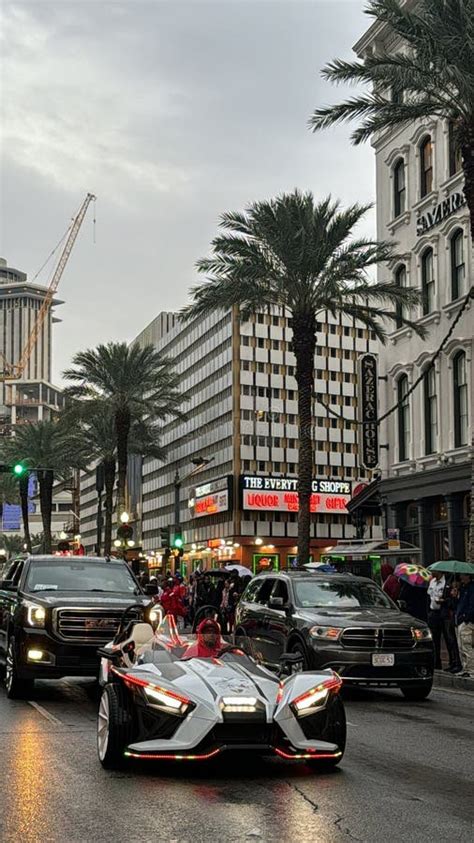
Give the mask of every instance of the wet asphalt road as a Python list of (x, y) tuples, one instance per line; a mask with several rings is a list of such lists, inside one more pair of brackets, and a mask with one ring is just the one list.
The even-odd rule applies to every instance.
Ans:
[(118, 773), (105, 772), (98, 763), (95, 749), (95, 690), (88, 682), (67, 680), (57, 683), (38, 683), (33, 702), (8, 701), (0, 687), (0, 838), (3, 843), (61, 841), (71, 843), (167, 841), (171, 843), (198, 841), (289, 841), (319, 843), (353, 840), (375, 843), (390, 841), (466, 843), (474, 839), (474, 778), (473, 773), (474, 695), (438, 690), (425, 703), (406, 704), (397, 692), (356, 694), (347, 699), (348, 745), (341, 767), (333, 774), (316, 774), (304, 766), (276, 760), (254, 759), (234, 764), (228, 755), (208, 766), (175, 765), (158, 768), (149, 763)]

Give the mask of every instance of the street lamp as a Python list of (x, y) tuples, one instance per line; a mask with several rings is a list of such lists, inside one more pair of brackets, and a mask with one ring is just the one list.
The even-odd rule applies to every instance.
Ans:
[(122, 524), (126, 524), (129, 522), (130, 518), (129, 514), (126, 512), (122, 512), (120, 516), (120, 520)]
[(60, 540), (64, 540), (63, 541), (67, 539), (67, 535), (65, 531), (64, 530), (60, 532), (59, 536)]
[(114, 545), (116, 548), (120, 548), (122, 545), (122, 543), (120, 539), (116, 539), (115, 541), (114, 539)]

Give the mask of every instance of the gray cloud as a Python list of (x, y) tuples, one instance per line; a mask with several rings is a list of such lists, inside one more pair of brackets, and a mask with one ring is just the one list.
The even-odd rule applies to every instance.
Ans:
[[(195, 277), (193, 262), (207, 251), (220, 213), (298, 186), (322, 196), (330, 192), (345, 202), (374, 199), (372, 150), (348, 146), (348, 128), (313, 136), (307, 130), (307, 120), (315, 104), (341, 96), (319, 78), (319, 68), (334, 55), (350, 55), (352, 45), (367, 25), (362, 0), (200, 2), (135, 0), (124, 2), (38, 0), (34, 3), (11, 2), (4, 5), (3, 87), (6, 94), (3, 116), (2, 255), (32, 276), (58, 238), (87, 190), (97, 193), (97, 243), (92, 243), (90, 216), (86, 221), (59, 290), (66, 303), (57, 313), (63, 320), (55, 332), (55, 369), (58, 374), (77, 349), (111, 338), (132, 338), (159, 310), (180, 308)], [(373, 215), (364, 228), (372, 232)]]

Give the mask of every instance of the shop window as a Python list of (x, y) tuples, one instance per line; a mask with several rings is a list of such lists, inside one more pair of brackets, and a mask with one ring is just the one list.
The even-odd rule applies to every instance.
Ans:
[(464, 241), (464, 234), (462, 229), (457, 229), (451, 238), (450, 242), (451, 264), (451, 289), (452, 299), (455, 300), (466, 294), (465, 283)]
[(407, 375), (404, 375), (399, 378), (397, 386), (398, 410), (398, 419), (399, 449), (398, 458), (400, 462), (407, 460), (409, 455), (410, 441), (410, 408), (409, 399), (407, 395), (409, 387)]
[(406, 193), (405, 170), (405, 164), (403, 159), (399, 159), (396, 163), (393, 170), (394, 194), (394, 206), (395, 218), (402, 214), (403, 214), (406, 208)]
[(425, 424), (425, 454), (431, 454), (435, 452), (437, 448), (438, 428), (437, 394), (436, 389), (436, 373), (433, 366), (425, 373), (424, 382), (424, 402)]
[(430, 135), (425, 137), (420, 145), (420, 192), (422, 198), (433, 190), (433, 147)]
[(419, 520), (418, 515), (418, 507), (416, 503), (411, 503), (407, 506), (406, 515), (406, 523), (407, 527), (413, 527), (417, 525)]
[(433, 249), (429, 248), (423, 253), (421, 264), (422, 264), (422, 291), (423, 315), (426, 315), (430, 313), (434, 310), (435, 290), (434, 267)]
[(433, 520), (436, 522), (447, 521), (448, 517), (447, 507), (446, 503), (443, 499), (439, 498), (434, 501), (433, 507)]
[(454, 358), (453, 363), (454, 408), (454, 415), (455, 447), (459, 447), (467, 444), (468, 430), (468, 391), (466, 365), (466, 356), (464, 352), (458, 352)]

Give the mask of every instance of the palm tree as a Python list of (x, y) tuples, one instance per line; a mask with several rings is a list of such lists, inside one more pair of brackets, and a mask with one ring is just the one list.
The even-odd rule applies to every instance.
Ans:
[(156, 423), (170, 417), (182, 417), (179, 408), (183, 400), (178, 390), (179, 376), (173, 369), (171, 362), (150, 345), (143, 348), (136, 343), (129, 346), (125, 343), (109, 343), (74, 355), (72, 367), (64, 372), (64, 377), (75, 384), (65, 391), (71, 399), (95, 403), (99, 407), (109, 406), (113, 415), (114, 425), (114, 444), (117, 460), (117, 517), (126, 509), (126, 481), (130, 434), (133, 425), (142, 422)]
[(253, 204), (243, 213), (225, 213), (221, 218), (221, 233), (212, 241), (212, 256), (197, 262), (198, 271), (207, 274), (209, 280), (191, 290), (193, 302), (182, 311), (185, 319), (204, 316), (215, 310), (239, 307), (243, 319), (261, 309), (278, 308), (290, 316), (293, 333), (292, 346), (296, 359), (296, 377), (298, 389), (299, 435), (299, 467), (298, 559), (301, 566), (309, 560), (310, 538), (310, 504), (313, 461), (312, 425), (312, 402), (314, 387), (314, 361), (318, 315), (329, 311), (332, 315), (342, 314), (356, 319), (384, 341), (386, 336), (385, 321), (396, 321), (400, 305), (411, 306), (420, 298), (416, 291), (391, 285), (370, 283), (366, 274), (367, 268), (394, 257), (389, 245), (365, 239), (351, 239), (354, 228), (368, 210), (368, 206), (354, 205), (343, 211), (330, 197), (315, 205), (312, 194), (296, 191), (271, 200)]
[[(115, 420), (113, 408), (108, 402), (94, 402), (90, 405), (86, 402), (76, 401), (67, 410), (69, 422), (78, 421), (78, 435), (81, 439), (88, 463), (101, 463), (104, 471), (104, 507), (105, 513), (104, 536), (104, 555), (110, 555), (112, 543), (113, 499), (116, 476), (116, 443)], [(165, 453), (159, 442), (159, 429), (151, 420), (133, 420), (131, 426), (128, 445), (129, 453), (160, 459), (164, 459)]]
[(358, 144), (372, 137), (375, 132), (389, 128), (397, 128), (423, 118), (439, 118), (449, 120), (453, 126), (454, 138), (461, 153), (464, 181), (464, 191), (470, 214), (471, 237), (474, 242), (474, 0), (418, 0), (414, 8), (403, 0), (370, 0), (366, 13), (380, 23), (388, 26), (391, 32), (399, 38), (400, 46), (396, 54), (382, 48), (360, 61), (333, 60), (322, 70), (323, 77), (335, 83), (365, 83), (372, 86), (371, 91), (359, 94), (339, 104), (316, 109), (310, 121), (313, 130), (319, 130), (340, 122), (359, 119), (361, 123), (352, 134), (353, 143)]
[(28, 468), (35, 471), (38, 479), (41, 517), (42, 515), (44, 553), (50, 553), (52, 548), (51, 522), (52, 514), (52, 504), (54, 480), (69, 477), (71, 469), (83, 466), (83, 456), (77, 440), (72, 436), (68, 427), (60, 420), (47, 420), (23, 425), (16, 430), (15, 435), (8, 444), (8, 449), (11, 459), (16, 462), (21, 462)]

